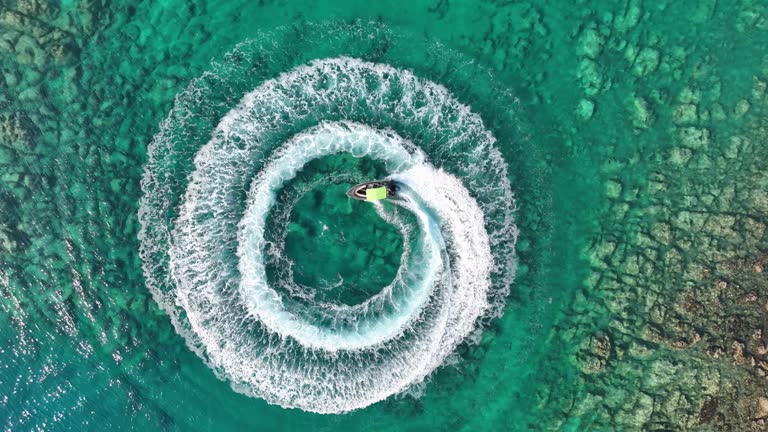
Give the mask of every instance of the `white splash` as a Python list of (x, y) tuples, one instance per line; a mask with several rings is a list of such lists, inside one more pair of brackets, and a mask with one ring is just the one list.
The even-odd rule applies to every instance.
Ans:
[[(161, 132), (153, 143), (142, 186), (145, 193), (140, 212), (141, 250), (148, 286), (190, 345), (221, 377), (230, 380), (235, 389), (279, 405), (323, 413), (337, 413), (362, 408), (422, 382), (475, 329), (479, 318), (499, 313), (514, 273), (513, 249), (517, 234), (512, 218), (514, 203), (503, 160), (493, 146), (494, 140), (477, 115), (451, 97), (445, 88), (389, 66), (345, 58), (317, 61), (262, 84), (221, 120), (211, 140), (197, 151), (177, 209), (171, 206), (176, 189), (166, 183), (180, 143), (173, 132)], [(381, 160), (402, 189), (394, 203), (417, 216), (415, 248), (406, 248), (396, 278), (378, 293), (359, 305), (298, 304), (268, 285), (265, 266), (268, 245), (264, 237), (267, 217), (278, 193), (310, 160), (341, 152)], [(401, 223), (380, 206), (377, 212), (391, 224)], [(399, 131), (418, 131), (406, 140)], [(400, 227), (405, 236), (410, 228)]]

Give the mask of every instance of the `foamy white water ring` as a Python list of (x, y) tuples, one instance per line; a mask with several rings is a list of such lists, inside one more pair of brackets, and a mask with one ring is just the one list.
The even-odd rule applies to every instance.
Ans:
[[(177, 178), (179, 154), (189, 153), (182, 136), (167, 123), (153, 142), (143, 183), (141, 251), (148, 286), (193, 350), (237, 390), (283, 406), (323, 413), (343, 412), (367, 406), (422, 381), (485, 319), (499, 314), (514, 274), (513, 249), (517, 234), (513, 221), (514, 204), (504, 162), (493, 146), (494, 140), (477, 115), (451, 97), (446, 89), (403, 70), (342, 57), (313, 63), (259, 85), (222, 119), (209, 142), (199, 148), (185, 178)], [(380, 160), (403, 189), (394, 203), (417, 216), (416, 247), (406, 250), (394, 281), (369, 299), (358, 305), (298, 303), (269, 285), (266, 269), (266, 221), (278, 193), (309, 161), (339, 152)], [(378, 212), (388, 221), (397, 223), (382, 206)], [(183, 96), (195, 100), (195, 82)]]

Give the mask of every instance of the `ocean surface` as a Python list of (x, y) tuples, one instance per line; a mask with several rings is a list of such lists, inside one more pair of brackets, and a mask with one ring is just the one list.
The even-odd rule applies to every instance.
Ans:
[[(592, 431), (765, 430), (768, 426), (768, 35), (768, 4), (760, 1), (538, 1), (155, 1), (131, 2), (0, 0), (0, 426), (7, 431)], [(358, 182), (391, 178), (398, 186), (397, 197), (377, 204), (351, 200), (345, 191)]]

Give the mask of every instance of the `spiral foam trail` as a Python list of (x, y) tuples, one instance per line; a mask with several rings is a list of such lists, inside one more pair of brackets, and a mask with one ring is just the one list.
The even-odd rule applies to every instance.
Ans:
[[(315, 62), (265, 82), (247, 95), (221, 121), (209, 142), (197, 149), (192, 167), (182, 181), (175, 176), (173, 160), (188, 144), (166, 124), (153, 143), (143, 183), (141, 251), (147, 281), (155, 297), (193, 349), (223, 378), (230, 380), (235, 389), (279, 405), (323, 413), (343, 412), (368, 406), (425, 379), (478, 324), (478, 319), (499, 314), (514, 274), (513, 250), (517, 232), (513, 222), (514, 202), (504, 163), (480, 118), (459, 102), (443, 87), (392, 67), (339, 57)], [(300, 300), (277, 290), (269, 283), (265, 265), (267, 259), (266, 222), (278, 194), (310, 161), (339, 153), (380, 161), (401, 188), (394, 205), (414, 215), (416, 224), (399, 231), (414, 234), (413, 247), (407, 247), (394, 280), (366, 301), (353, 305), (318, 302), (308, 297)], [(399, 220), (383, 207), (377, 210), (389, 223)], [(184, 95), (194, 100), (194, 82)]]

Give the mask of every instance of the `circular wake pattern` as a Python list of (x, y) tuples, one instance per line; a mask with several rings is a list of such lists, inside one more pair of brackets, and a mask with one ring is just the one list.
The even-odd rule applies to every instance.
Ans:
[[(152, 144), (143, 182), (141, 253), (148, 284), (159, 304), (170, 314), (178, 331), (220, 377), (230, 380), (235, 389), (278, 405), (322, 413), (345, 412), (373, 404), (424, 380), (481, 322), (500, 314), (514, 274), (514, 246), (517, 235), (512, 216), (515, 209), (505, 163), (493, 145), (495, 140), (478, 116), (451, 96), (445, 88), (393, 67), (347, 58), (318, 60), (260, 84), (223, 117), (207, 143), (187, 139), (183, 129), (196, 127), (192, 119), (166, 123)], [(317, 295), (319, 287), (307, 287), (294, 280), (291, 260), (283, 253), (287, 220), (297, 201), (278, 199), (298, 174), (316, 160), (342, 154), (376, 162), (400, 187), (397, 198), (375, 206), (379, 217), (396, 228), (402, 237), (403, 251), (394, 279), (361, 302), (342, 302)], [(178, 100), (172, 116), (179, 116), (197, 96), (194, 82)], [(317, 179), (321, 186), (347, 181), (342, 176)], [(349, 283), (340, 278), (336, 285)]]

